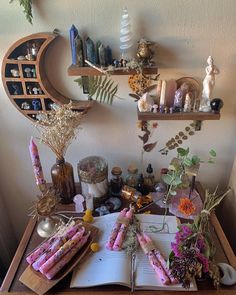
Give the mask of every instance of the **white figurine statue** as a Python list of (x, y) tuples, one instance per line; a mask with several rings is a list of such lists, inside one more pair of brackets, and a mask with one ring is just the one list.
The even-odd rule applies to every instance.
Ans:
[(214, 61), (212, 57), (210, 55), (207, 60), (207, 67), (205, 68), (206, 74), (206, 75), (203, 81), (203, 87), (202, 98), (199, 110), (205, 112), (207, 112), (211, 110), (210, 104), (210, 100), (212, 95), (212, 93), (215, 83), (215, 75), (219, 74), (219, 69), (214, 65)]

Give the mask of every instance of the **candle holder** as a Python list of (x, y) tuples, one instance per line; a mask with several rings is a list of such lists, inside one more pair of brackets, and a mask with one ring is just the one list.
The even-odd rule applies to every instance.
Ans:
[(31, 211), (29, 215), (30, 216), (39, 220), (41, 217), (42, 219), (38, 224), (37, 228), (37, 232), (40, 236), (45, 238), (49, 237), (57, 231), (58, 231), (59, 227), (65, 223), (63, 221), (60, 217), (52, 215), (55, 211), (56, 207), (59, 202), (59, 198), (57, 192), (52, 188), (46, 188), (46, 184), (43, 185), (45, 186), (40, 186), (40, 189), (42, 193), (42, 195), (38, 197), (38, 200), (34, 202), (34, 204), (30, 209)]

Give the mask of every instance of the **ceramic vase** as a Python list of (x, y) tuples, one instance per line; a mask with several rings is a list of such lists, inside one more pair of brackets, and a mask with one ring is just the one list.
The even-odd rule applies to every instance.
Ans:
[(64, 158), (60, 159), (57, 159), (55, 164), (52, 166), (51, 171), (51, 175), (53, 184), (55, 188), (58, 192), (60, 196), (61, 200), (61, 203), (66, 204), (71, 203), (73, 202), (73, 198), (76, 194), (74, 178), (73, 169), (72, 165), (64, 160)]

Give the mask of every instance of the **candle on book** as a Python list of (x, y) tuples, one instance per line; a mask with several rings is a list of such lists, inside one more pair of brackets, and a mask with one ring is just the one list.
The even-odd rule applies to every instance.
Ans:
[(42, 188), (44, 186), (45, 186), (46, 181), (45, 181), (41, 164), (39, 155), (37, 146), (33, 140), (32, 136), (31, 138), (29, 148), (32, 164), (35, 176), (37, 186), (38, 184), (39, 188)]
[(122, 249), (122, 245), (125, 239), (126, 234), (129, 224), (131, 221), (133, 217), (133, 208), (130, 208), (128, 212), (127, 212), (125, 216), (126, 218), (125, 222), (123, 223), (122, 224), (119, 231), (114, 243), (113, 248), (113, 250), (118, 251), (120, 251)]
[[(173, 284), (177, 283), (177, 281), (171, 274), (171, 272), (167, 266), (166, 260), (164, 258), (160, 251), (156, 248), (153, 250), (153, 254), (154, 253), (156, 257), (159, 261), (162, 267), (163, 268)], [(144, 233), (143, 235), (147, 243), (152, 243), (152, 241), (148, 235)]]
[(163, 267), (161, 263), (156, 256), (154, 250), (155, 252), (155, 247), (152, 241), (147, 235), (143, 234), (137, 233), (137, 237), (141, 247), (143, 251), (147, 256), (150, 264), (164, 285), (169, 285), (170, 283), (170, 279), (167, 273)]
[(165, 101), (166, 87), (166, 81), (164, 80), (162, 80), (161, 89), (160, 102), (160, 106), (164, 106), (165, 105)]
[(106, 248), (109, 250), (112, 250), (113, 249), (113, 245), (115, 241), (121, 226), (121, 223), (119, 219), (124, 218), (126, 215), (126, 213), (128, 209), (126, 208), (124, 208), (119, 214), (119, 215), (113, 228), (110, 236), (109, 239), (106, 244)]

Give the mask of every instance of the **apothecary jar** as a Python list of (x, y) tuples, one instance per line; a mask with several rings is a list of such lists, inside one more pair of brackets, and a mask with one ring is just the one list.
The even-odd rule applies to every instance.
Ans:
[(87, 210), (88, 209), (92, 210), (100, 205), (106, 197), (108, 190), (108, 166), (105, 160), (98, 156), (90, 156), (83, 159), (79, 162), (77, 167), (78, 169), (78, 174), (81, 186), (81, 194), (85, 197)]

